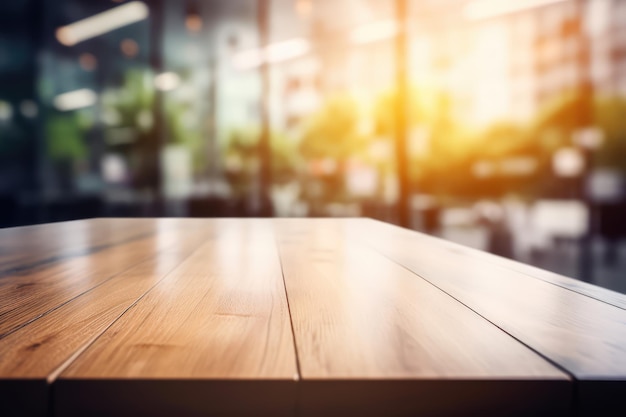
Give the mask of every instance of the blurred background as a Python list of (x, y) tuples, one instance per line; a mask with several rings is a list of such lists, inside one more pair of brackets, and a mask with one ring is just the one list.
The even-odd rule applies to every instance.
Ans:
[(626, 293), (626, 205), (624, 180), (626, 172), (626, 0), (24, 0), (0, 2), (0, 227), (102, 216), (367, 216), (442, 237)]

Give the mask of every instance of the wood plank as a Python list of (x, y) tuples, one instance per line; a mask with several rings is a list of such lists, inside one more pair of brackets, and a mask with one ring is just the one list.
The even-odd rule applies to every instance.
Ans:
[(240, 413), (254, 415), (289, 415), (293, 414), (297, 373), (294, 345), (280, 265), (270, 225), (264, 220), (207, 220), (216, 231), (217, 238), (208, 242), (178, 267), (108, 329), (65, 370), (55, 384), (55, 416), (92, 415), (194, 415)]
[(292, 318), (302, 381), (299, 390), (299, 415), (433, 415), (531, 415), (568, 413), (572, 391), (569, 377), (532, 351), (426, 281), (349, 237), (341, 220), (275, 220), (285, 281)]
[(80, 295), (46, 315), (0, 340), (0, 413), (3, 417), (14, 416), (48, 416), (49, 385), (72, 357), (85, 348), (158, 281), (183, 260), (207, 237), (207, 233), (200, 230), (177, 235), (165, 232), (154, 240), (161, 243), (154, 245), (150, 258), (119, 274), (95, 288)]
[(98, 251), (110, 246), (138, 239), (154, 233), (155, 219), (90, 219), (77, 221), (64, 222), (42, 225), (0, 229), (0, 276), (4, 276), (39, 269), (69, 259)]
[[(101, 284), (121, 272), (150, 257), (165, 243), (172, 245), (171, 241), (167, 239), (167, 235), (175, 236), (183, 232), (184, 225), (174, 219), (166, 219), (159, 222), (153, 220), (139, 221), (143, 228), (141, 238), (128, 240), (128, 234), (120, 231), (114, 220), (108, 220), (104, 223), (98, 222), (102, 228), (91, 231), (94, 232), (108, 230), (109, 236), (104, 240), (99, 240), (89, 234), (74, 240), (83, 241), (83, 246), (73, 246), (71, 250), (72, 256), (60, 259), (43, 267), (28, 268), (28, 263), (19, 265), (20, 271), (0, 278), (0, 340), (21, 327), (37, 319), (83, 293)], [(68, 249), (65, 245), (65, 237), (61, 236), (50, 241), (57, 242), (58, 249), (54, 252), (61, 253)], [(105, 241), (112, 245), (96, 251), (92, 245), (97, 245)], [(64, 232), (81, 234), (85, 229), (76, 229), (72, 226)], [(132, 236), (136, 235), (138, 229), (130, 227), (134, 231)], [(31, 238), (15, 240), (30, 242)], [(4, 244), (8, 243), (4, 240), (0, 240)], [(126, 221), (119, 224), (126, 225)]]
[[(475, 257), (547, 282), (615, 306), (626, 310), (626, 295), (595, 285), (526, 264), (498, 256), (487, 252), (474, 249), (454, 242), (423, 234), (413, 235), (413, 239), (418, 239), (427, 245), (435, 245), (456, 253), (463, 253), (469, 256)], [(411, 235), (415, 232), (379, 221), (367, 219), (382, 229), (386, 229), (385, 233), (393, 232), (402, 235)]]
[(396, 229), (366, 221), (351, 222), (348, 233), (356, 240), (365, 241), (380, 252), (419, 275), (568, 371), (576, 378), (577, 407), (583, 415), (621, 415), (621, 399), (626, 393), (626, 311), (618, 307), (532, 277), (485, 260), (471, 252), (452, 249), (433, 244), (418, 233), (398, 233)]

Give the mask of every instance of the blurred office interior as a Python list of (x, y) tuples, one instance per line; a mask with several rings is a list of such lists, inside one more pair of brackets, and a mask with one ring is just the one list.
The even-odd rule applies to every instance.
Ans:
[(0, 2), (0, 226), (5, 227), (100, 216), (286, 217), (367, 216), (428, 233), (626, 293), (626, 206), (624, 180), (626, 172), (626, 0), (23, 0)]

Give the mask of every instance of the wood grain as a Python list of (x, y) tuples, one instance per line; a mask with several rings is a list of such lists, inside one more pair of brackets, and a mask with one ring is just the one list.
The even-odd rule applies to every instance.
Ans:
[[(0, 319), (0, 340), (7, 335), (89, 290), (101, 284), (115, 275), (150, 257), (165, 244), (173, 245), (177, 243), (168, 240), (167, 235), (176, 236), (183, 232), (184, 226), (180, 221), (167, 219), (157, 223), (152, 220), (137, 222), (142, 225), (141, 234), (137, 238), (138, 228), (129, 227), (133, 232), (127, 232), (117, 226), (106, 226), (117, 222), (113, 220), (101, 221), (97, 223), (101, 227), (91, 233), (107, 230), (106, 237), (99, 239), (88, 234), (81, 237), (65, 238), (61, 236), (49, 239), (48, 245), (52, 242), (56, 242), (56, 260), (42, 267), (37, 266), (37, 255), (45, 256), (35, 251), (23, 264), (12, 267), (19, 270), (0, 279)], [(64, 232), (72, 235), (85, 233), (85, 227), (77, 228), (73, 221)], [(30, 238), (12, 239), (8, 242), (36, 243), (38, 239)], [(78, 241), (83, 241), (82, 246), (75, 246)], [(60, 231), (58, 226), (54, 231)], [(73, 243), (65, 241), (70, 239)], [(1, 240), (6, 246), (6, 241)]]
[(505, 258), (483, 251), (478, 250), (453, 242), (427, 235), (418, 233), (379, 221), (367, 219), (366, 222), (370, 223), (371, 233), (376, 234), (378, 229), (383, 230), (384, 234), (390, 233), (408, 236), (419, 240), (424, 244), (430, 246), (436, 246), (447, 249), (448, 252), (459, 253), (489, 262), (505, 268), (513, 270), (560, 287), (621, 308), (626, 310), (626, 294), (619, 293), (608, 289), (526, 264)]
[(618, 415), (626, 388), (626, 296), (414, 232), (364, 219), (96, 219), (82, 221), (0, 230), (0, 415), (65, 416), (100, 415), (338, 415), (388, 416), (401, 415)]
[(0, 340), (0, 389), (0, 416), (44, 416), (48, 414), (47, 410), (49, 389), (48, 385), (71, 359), (87, 346), (157, 282), (191, 253), (206, 237), (202, 230), (180, 236), (166, 233), (157, 238), (161, 244), (154, 246), (150, 258), (119, 274), (64, 304)]
[(270, 225), (263, 220), (220, 220), (209, 222), (218, 236), (203, 245), (118, 320), (63, 372), (56, 384), (56, 415), (198, 415), (210, 413), (241, 413), (287, 415), (293, 412), (295, 399), (296, 359), (280, 265)]
[[(485, 260), (469, 251), (461, 251), (432, 244), (417, 233), (398, 233), (394, 229), (372, 222), (353, 222), (349, 232), (358, 240), (365, 241), (381, 253), (419, 275), (466, 305), (490, 321), (571, 373), (577, 380), (577, 409), (591, 411), (591, 415), (620, 415), (620, 407), (615, 407), (626, 392), (626, 311), (618, 307), (561, 287)], [(610, 380), (611, 390), (592, 389), (599, 384)]]
[(558, 414), (567, 411), (571, 397), (571, 385), (568, 376), (460, 303), (411, 272), (348, 237), (337, 220), (275, 220), (284, 275), (291, 311), (302, 380), (299, 405), (302, 415), (325, 415), (331, 411), (339, 415), (436, 413), (440, 415), (499, 414), (509, 412)]
[(151, 219), (92, 219), (4, 229), (0, 229), (0, 276), (32, 271), (52, 265), (64, 260), (95, 252), (111, 246), (148, 236), (154, 232), (155, 221)]

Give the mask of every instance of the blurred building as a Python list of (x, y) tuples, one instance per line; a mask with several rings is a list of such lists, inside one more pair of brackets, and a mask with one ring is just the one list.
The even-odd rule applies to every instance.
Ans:
[(624, 72), (623, 33), (626, 24), (624, 19), (625, 5), (622, 1), (606, 0), (593, 0), (581, 2), (563, 2), (551, 4), (511, 16), (510, 28), (511, 50), (515, 50), (510, 69), (513, 86), (512, 102), (517, 103), (525, 103), (528, 110), (518, 114), (530, 114), (548, 100), (560, 94), (574, 90), (589, 77), (596, 93), (600, 95), (625, 95), (626, 76)]

